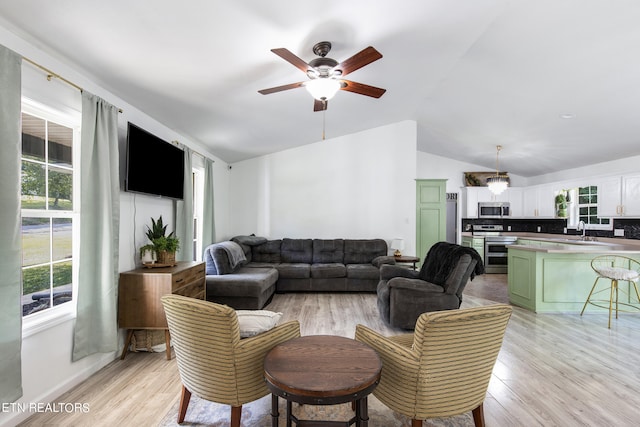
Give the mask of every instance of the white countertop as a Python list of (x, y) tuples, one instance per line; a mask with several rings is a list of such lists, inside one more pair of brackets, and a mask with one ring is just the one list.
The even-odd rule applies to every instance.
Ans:
[[(524, 239), (552, 243), (557, 245), (550, 247), (546, 247), (514, 244), (507, 246), (516, 249), (531, 251), (551, 253), (585, 253), (589, 252), (614, 253), (640, 253), (640, 240), (615, 238), (598, 238), (594, 241), (590, 240), (581, 240), (580, 236), (536, 233), (503, 232), (502, 235), (509, 236), (513, 236)], [(471, 232), (466, 232), (461, 235), (465, 237), (483, 238), (485, 236), (473, 236)]]

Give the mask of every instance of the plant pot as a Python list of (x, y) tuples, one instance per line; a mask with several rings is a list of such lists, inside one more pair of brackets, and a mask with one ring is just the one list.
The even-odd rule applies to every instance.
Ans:
[(157, 262), (160, 264), (165, 264), (172, 265), (176, 264), (175, 256), (175, 252), (162, 251), (158, 251), (157, 256)]
[(141, 262), (144, 264), (152, 264), (156, 262), (157, 261), (154, 250), (149, 249), (148, 250), (144, 250), (141, 256)]

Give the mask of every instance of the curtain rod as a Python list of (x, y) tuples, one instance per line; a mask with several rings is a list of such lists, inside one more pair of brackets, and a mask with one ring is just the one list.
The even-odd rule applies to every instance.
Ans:
[(206, 159), (210, 160), (215, 163), (215, 161), (208, 156), (201, 153), (197, 151), (192, 149), (186, 145), (177, 140), (170, 141), (173, 143), (173, 144), (181, 146), (184, 150), (184, 148), (188, 148), (194, 153)]
[[(51, 81), (52, 78), (56, 78), (60, 80), (73, 87), (81, 92), (85, 91), (83, 88), (68, 80), (58, 74), (43, 66), (30, 59), (23, 56), (22, 58), (29, 63), (42, 70), (47, 73), (47, 81)], [(121, 108), (117, 108), (119, 113), (123, 113), (123, 110)]]

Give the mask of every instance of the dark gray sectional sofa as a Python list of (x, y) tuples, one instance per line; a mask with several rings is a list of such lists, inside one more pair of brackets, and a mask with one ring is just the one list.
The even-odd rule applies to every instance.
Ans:
[[(222, 242), (209, 246), (205, 251), (205, 260), (207, 267), (207, 300), (229, 305), (237, 309), (259, 309), (266, 305), (274, 292), (375, 292), (380, 278), (380, 266), (384, 264), (395, 264), (394, 257), (388, 255), (387, 241), (380, 239), (292, 239), (288, 238), (272, 240), (254, 236), (236, 236), (229, 242)], [(244, 255), (244, 260), (238, 261), (238, 247)]]

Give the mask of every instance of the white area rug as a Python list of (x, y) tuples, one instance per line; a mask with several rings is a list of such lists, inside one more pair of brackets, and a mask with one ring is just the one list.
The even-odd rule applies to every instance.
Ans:
[[(172, 407), (161, 422), (160, 427), (194, 426), (227, 427), (230, 422), (230, 407), (203, 400), (193, 395), (183, 424), (177, 424), (178, 402)], [(293, 412), (299, 419), (312, 420), (346, 421), (353, 417), (354, 413), (351, 409), (351, 404), (347, 404), (328, 406), (300, 405), (293, 403)], [(373, 396), (368, 398), (369, 427), (411, 427), (410, 419), (402, 415), (394, 413)], [(270, 395), (243, 406), (242, 410), (241, 427), (270, 427), (272, 422), (270, 414), (271, 402)], [(424, 427), (473, 427), (474, 423), (470, 412), (459, 416), (441, 419), (430, 419), (424, 423)], [(285, 416), (286, 408), (284, 399), (279, 399), (280, 416), (279, 421), (279, 427), (286, 426)]]

